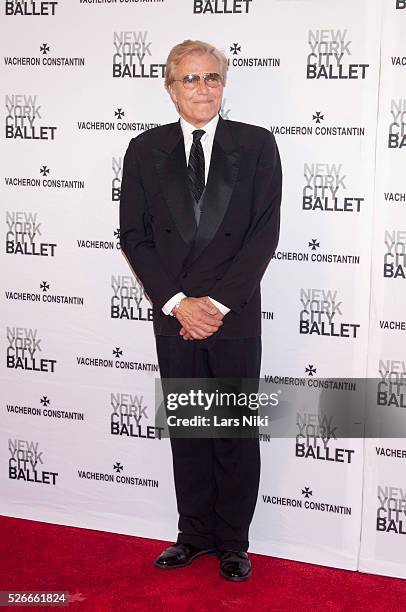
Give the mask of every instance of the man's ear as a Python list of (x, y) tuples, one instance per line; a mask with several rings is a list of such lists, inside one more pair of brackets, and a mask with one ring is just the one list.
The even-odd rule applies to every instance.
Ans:
[(168, 85), (167, 89), (170, 96), (175, 105), (177, 106), (177, 98), (174, 83), (172, 83)]

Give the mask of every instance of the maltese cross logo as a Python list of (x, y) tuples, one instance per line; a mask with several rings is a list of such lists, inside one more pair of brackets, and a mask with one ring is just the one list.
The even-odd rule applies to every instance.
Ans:
[(309, 364), (308, 367), (305, 368), (305, 374), (306, 372), (308, 376), (314, 376), (315, 373), (316, 375), (317, 370), (314, 366)]
[(324, 121), (324, 115), (319, 111), (318, 111), (313, 115), (312, 119), (317, 123), (320, 123), (323, 119)]
[(315, 239), (312, 239), (308, 244), (308, 245), (313, 251), (320, 247), (320, 243)]

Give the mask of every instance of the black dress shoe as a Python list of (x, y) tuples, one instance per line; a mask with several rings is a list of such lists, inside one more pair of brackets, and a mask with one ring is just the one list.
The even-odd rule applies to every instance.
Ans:
[(154, 563), (155, 566), (162, 569), (179, 568), (188, 565), (196, 558), (204, 554), (214, 553), (216, 549), (200, 549), (192, 545), (180, 543), (181, 544), (175, 544), (164, 550), (157, 558)]
[(247, 580), (252, 574), (252, 567), (247, 553), (242, 551), (218, 551), (218, 557), (220, 560), (220, 572), (223, 577), (229, 580), (237, 582)]

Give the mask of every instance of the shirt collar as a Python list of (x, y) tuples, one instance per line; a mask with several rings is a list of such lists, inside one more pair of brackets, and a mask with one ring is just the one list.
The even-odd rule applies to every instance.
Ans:
[[(180, 117), (180, 125), (183, 133), (184, 141), (188, 143), (188, 140), (193, 138), (192, 134), (197, 128), (188, 122), (182, 117)], [(219, 119), (219, 115), (217, 114), (205, 125), (200, 129), (204, 129), (205, 133), (202, 138), (206, 138), (210, 135), (214, 135), (217, 125)]]

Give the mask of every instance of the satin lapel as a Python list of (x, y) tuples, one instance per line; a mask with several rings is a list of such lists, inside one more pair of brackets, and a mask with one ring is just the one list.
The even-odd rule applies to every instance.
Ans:
[(172, 149), (171, 142), (166, 143), (170, 150), (162, 150), (154, 149), (153, 153), (156, 167), (160, 179), (162, 191), (175, 223), (184, 242), (190, 246), (196, 233), (196, 223), (193, 206), (193, 202), (189, 187), (183, 137), (179, 127), (179, 134), (175, 133), (175, 139), (179, 139)]
[(201, 216), (194, 242), (184, 265), (189, 265), (198, 257), (213, 238), (219, 227), (224, 217), (233, 191), (239, 168), (241, 153), (236, 150), (228, 132), (229, 128), (220, 117), (216, 136), (213, 143), (209, 174), (203, 198)]

